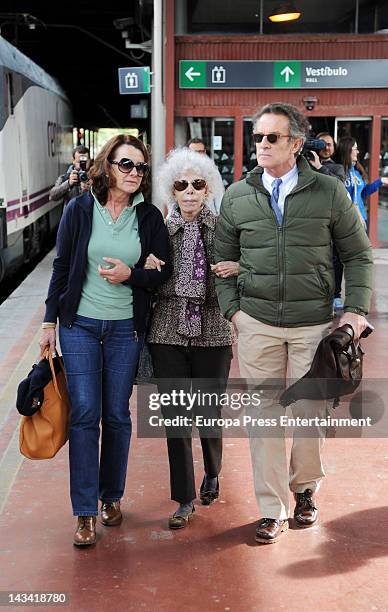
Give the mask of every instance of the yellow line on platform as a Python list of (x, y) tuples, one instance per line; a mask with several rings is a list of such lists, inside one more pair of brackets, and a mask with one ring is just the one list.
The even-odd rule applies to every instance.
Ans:
[[(34, 337), (24, 354), (21, 360), (0, 395), (0, 431), (9, 414), (10, 410), (14, 409), (16, 412), (16, 395), (17, 387), (21, 380), (26, 377), (36, 359), (38, 352), (38, 341), (41, 331), (39, 330)], [(14, 433), (0, 461), (0, 515), (2, 513), (13, 485), (24, 459), (19, 450), (19, 419)]]
[(15, 370), (0, 394), (0, 431), (8, 415), (10, 405), (16, 406), (16, 396), (17, 388), (22, 379), (26, 377), (37, 357), (39, 352), (38, 342), (42, 330), (38, 330)]
[(24, 460), (24, 456), (19, 452), (19, 423), (0, 462), (0, 516), (2, 513), (19, 470)]

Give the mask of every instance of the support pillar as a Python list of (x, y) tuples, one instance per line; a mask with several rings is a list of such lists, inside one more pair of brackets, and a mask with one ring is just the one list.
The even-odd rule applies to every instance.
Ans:
[[(371, 160), (369, 170), (369, 177), (371, 181), (375, 180), (380, 174), (379, 162), (380, 158), (381, 140), (381, 116), (374, 116), (372, 123), (371, 148)], [(377, 192), (370, 197), (369, 226), (369, 236), (373, 247), (378, 247), (378, 207), (379, 193)]]

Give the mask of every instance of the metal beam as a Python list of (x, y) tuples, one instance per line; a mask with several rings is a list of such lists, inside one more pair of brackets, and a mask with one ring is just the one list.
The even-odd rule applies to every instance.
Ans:
[(48, 27), (55, 28), (74, 29), (79, 31), (86, 35), (119, 54), (123, 56), (127, 59), (136, 64), (142, 67), (144, 64), (135, 59), (120, 49), (114, 46), (107, 42), (103, 39), (99, 37), (85, 29), (79, 26), (68, 24), (56, 24), (46, 23), (45, 25)]
[(163, 41), (165, 26), (163, 10), (163, 0), (154, 0), (153, 29), (152, 79), (151, 98), (151, 132), (152, 154), (153, 176), (153, 192), (155, 193), (157, 189), (155, 169), (162, 163), (165, 153), (165, 132), (166, 118), (163, 94), (163, 78), (164, 74), (163, 57)]

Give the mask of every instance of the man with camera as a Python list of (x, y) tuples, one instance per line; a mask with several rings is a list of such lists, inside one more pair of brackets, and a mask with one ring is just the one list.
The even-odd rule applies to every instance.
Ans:
[(325, 143), (325, 148), (320, 149), (319, 153), (318, 153), (320, 161), (323, 167), (327, 168), (332, 175), (337, 177), (343, 182), (345, 182), (345, 171), (343, 165), (334, 161), (333, 158), (336, 148), (336, 144), (332, 136), (327, 132), (321, 132), (317, 134), (317, 138)]
[(55, 201), (62, 200), (65, 205), (73, 198), (78, 196), (88, 188), (88, 177), (87, 172), (89, 169), (91, 163), (89, 149), (83, 145), (75, 147), (73, 151), (73, 161), (64, 175), (59, 176), (50, 192), (50, 199)]
[(339, 179), (343, 182), (345, 182), (345, 172), (342, 164), (335, 163), (332, 158), (335, 148), (334, 140), (328, 132), (320, 132), (316, 138), (307, 138), (303, 148), (302, 153), (313, 167), (319, 172)]
[[(264, 106), (253, 116), (253, 134), (258, 164), (244, 179), (230, 186), (224, 196), (216, 231), (215, 260), (240, 261), (239, 277), (216, 278), (219, 303), (224, 316), (233, 323), (238, 333), (238, 356), (241, 377), (263, 393), (260, 406), (249, 408), (264, 423), (272, 416), (276, 425), (249, 432), (255, 491), (262, 515), (256, 530), (256, 541), (265, 544), (275, 543), (288, 528), (290, 489), (295, 497), (294, 519), (296, 526), (307, 527), (315, 523), (317, 516), (315, 494), (324, 475), (321, 452), (326, 430), (323, 426), (295, 428), (290, 463), (287, 459), (285, 432), (282, 422), (285, 412), (278, 400), (288, 374), (291, 379), (299, 379), (309, 370), (316, 349), (321, 339), (330, 333), (334, 284), (332, 245), (336, 246), (345, 267), (347, 290), (344, 313), (339, 323), (352, 325), (356, 341), (368, 325), (366, 318), (370, 303), (372, 280), (372, 248), (355, 209), (342, 183), (313, 170), (301, 153), (309, 131), (308, 121), (296, 107), (281, 102)], [(293, 405), (293, 415), (327, 417), (327, 402), (320, 400), (308, 401), (300, 400)]]

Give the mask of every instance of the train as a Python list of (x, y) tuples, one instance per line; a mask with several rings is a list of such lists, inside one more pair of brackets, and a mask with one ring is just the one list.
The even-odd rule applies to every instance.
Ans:
[(49, 234), (56, 230), (62, 213), (62, 202), (50, 201), (49, 194), (58, 176), (65, 172), (71, 159), (73, 142), (73, 123), (72, 106), (64, 91), (57, 82), (39, 66), (0, 36), (0, 281), (39, 254)]

